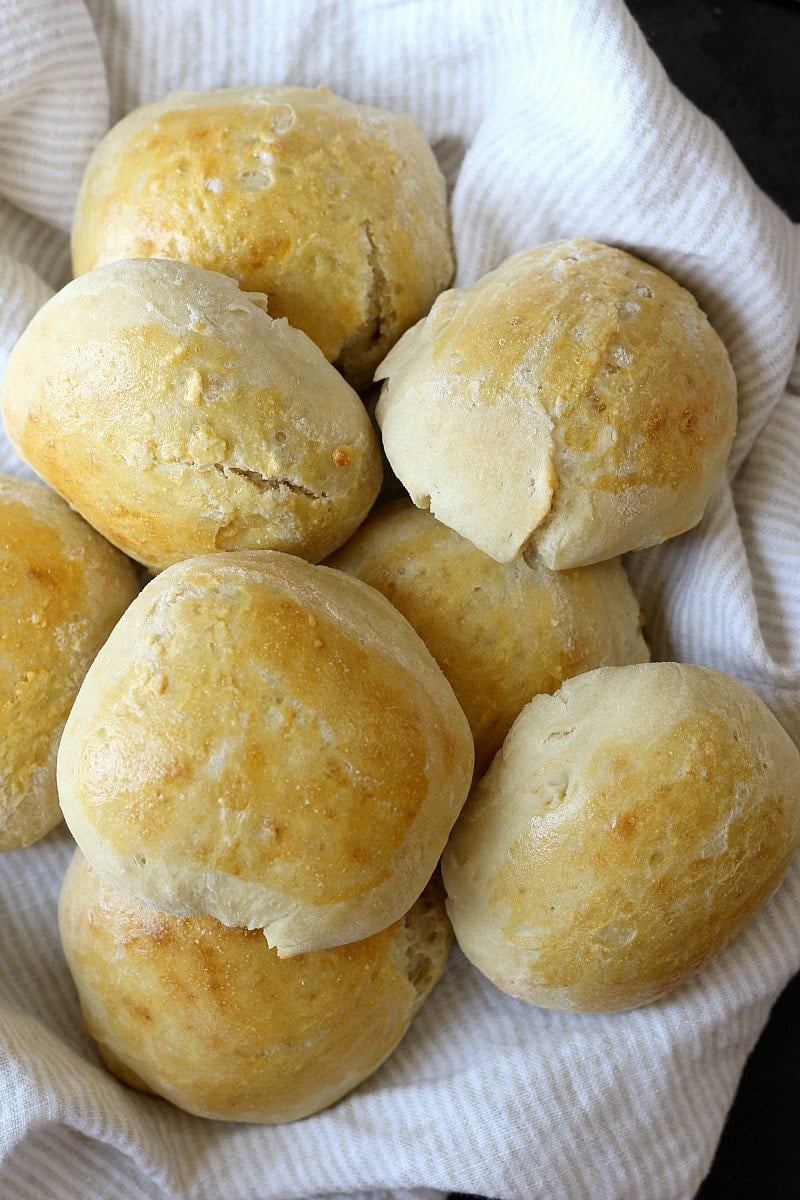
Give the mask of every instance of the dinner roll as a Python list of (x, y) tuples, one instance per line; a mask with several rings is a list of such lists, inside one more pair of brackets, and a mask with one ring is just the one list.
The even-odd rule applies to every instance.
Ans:
[(356, 940), (384, 928), (407, 911), (431, 876), (471, 783), (473, 750), (469, 726), (444, 676), (414, 631), (380, 594), (349, 575), (274, 552), (234, 552), (189, 560), (170, 568), (146, 587), (99, 654), (74, 705), (61, 742), (57, 772), (61, 803), (68, 825), (90, 862), (108, 882), (142, 902), (179, 915), (211, 915), (228, 925), (261, 928), (282, 957)]
[(11, 353), (2, 389), (2, 410), (10, 440), (20, 455), (114, 544), (155, 571), (192, 555), (218, 550), (272, 548), (318, 560), (338, 547), (362, 521), (379, 491), (382, 470), (376, 436), (360, 399), (303, 333), (266, 314), (263, 296), (242, 293), (229, 277), (174, 262), (138, 260), (113, 263), (72, 282), (39, 311)]
[(375, 377), (386, 381), (376, 412), (389, 462), (415, 501), (501, 563), (523, 552), (538, 555), (554, 569), (585, 565), (660, 542), (696, 525), (726, 463), (736, 422), (735, 380), (724, 346), (691, 295), (663, 273), (620, 250), (579, 239), (540, 246), (518, 254), (466, 290), (452, 290), (439, 297), (427, 319), (405, 335), (381, 365)]
[(349, 102), (323, 88), (251, 87), (207, 92), (178, 92), (131, 112), (105, 136), (89, 162), (76, 208), (72, 244), (75, 275), (119, 258), (173, 258), (232, 275), (244, 290), (267, 293), (271, 315), (283, 316), (309, 336), (357, 388), (368, 384), (378, 363), (402, 332), (425, 314), (452, 277), (453, 264), (443, 176), (419, 128), (409, 117)]
[(538, 696), (524, 709), (456, 825), (442, 863), (449, 911), (458, 941), (468, 958), (504, 992), (544, 1007), (577, 1011), (610, 1011), (644, 1005), (683, 983), (731, 940), (774, 891), (800, 841), (800, 752), (763, 703), (742, 682), (715, 670), (675, 662), (601, 668), (568, 680), (554, 696)]
[(391, 927), (350, 945), (280, 960), (258, 932), (227, 927), (210, 917), (176, 917), (139, 904), (105, 883), (77, 850), (63, 880), (58, 922), (65, 954), (77, 988), (86, 1025), (109, 1069), (134, 1088), (154, 1092), (197, 1116), (249, 1122), (279, 1123), (297, 1120), (332, 1104), (370, 1075), (392, 1052), (444, 970), (452, 937), (440, 894), (430, 891)]
[(138, 584), (134, 565), (106, 542), (58, 497), (41, 483), (0, 475), (0, 772), (0, 852), (26, 846), (47, 834), (61, 819), (56, 788), (56, 752), (64, 722), (87, 669), (119, 617), (137, 594)]
[(566, 678), (598, 666), (642, 662), (650, 657), (642, 635), (639, 606), (618, 560), (562, 572), (551, 572), (539, 562), (526, 563), (522, 558), (501, 565), (406, 499), (379, 508), (328, 564), (351, 573), (382, 592), (416, 629), (448, 679), (470, 723), (475, 743), (476, 773), (481, 773), (498, 749), (516, 716), (535, 693), (555, 691)]

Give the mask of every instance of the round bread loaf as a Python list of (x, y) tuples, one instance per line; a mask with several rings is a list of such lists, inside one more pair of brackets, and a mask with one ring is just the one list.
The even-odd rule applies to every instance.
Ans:
[(691, 295), (663, 273), (622, 251), (580, 239), (540, 246), (516, 255), (468, 289), (440, 295), (426, 320), (405, 334), (375, 374), (386, 381), (376, 411), (388, 460), (415, 502), (501, 563), (522, 552), (539, 555), (551, 569), (582, 566), (663, 541), (696, 525), (727, 461), (736, 423), (736, 384), (725, 348)]
[(392, 1052), (444, 970), (452, 936), (441, 895), (430, 889), (403, 918), (385, 930), (353, 944), (281, 960), (258, 932), (227, 927), (209, 917), (176, 917), (139, 904), (105, 883), (77, 850), (63, 880), (58, 923), (66, 957), (78, 991), (85, 1023), (109, 1069), (134, 1088), (154, 1092), (199, 1117), (277, 1124), (300, 1119), (332, 1104), (370, 1075)]
[(0, 851), (24, 847), (46, 835), (61, 819), (56, 786), (56, 753), (64, 722), (88, 667), (117, 620), (139, 591), (134, 565), (96, 533), (52, 491), (39, 483), (0, 475), (0, 793)]
[(469, 721), (475, 742), (475, 774), (480, 774), (490, 762), (519, 712), (534, 694), (555, 691), (566, 678), (595, 667), (647, 661), (650, 654), (641, 633), (640, 609), (619, 560), (558, 572), (520, 558), (503, 565), (476, 549), (473, 544), (406, 500), (376, 509), (348, 543), (327, 561), (329, 565), (351, 573), (382, 592), (417, 631), (447, 677)]
[(274, 552), (244, 552), (196, 558), (170, 568), (146, 587), (98, 656), (69, 716), (58, 756), (58, 785), (66, 821), (88, 859), (108, 882), (146, 904), (183, 915), (211, 915), (229, 925), (262, 929), (282, 956), (354, 941), (387, 926), (408, 910), (431, 876), (472, 781), (473, 747), (468, 724), (446, 680), (414, 630), (377, 591), (345, 574)]
[(72, 282), (39, 311), (11, 353), (2, 389), (2, 409), (10, 441), (24, 459), (114, 544), (155, 571), (192, 555), (218, 550), (271, 548), (318, 560), (342, 544), (365, 517), (380, 488), (382, 468), (376, 437), (362, 402), (304, 334), (267, 315), (262, 296), (242, 293), (228, 277), (174, 262), (138, 260), (113, 263)]
[(76, 275), (119, 258), (173, 258), (232, 275), (243, 289), (266, 293), (272, 316), (283, 316), (305, 332), (359, 389), (368, 384), (378, 363), (404, 330), (425, 314), (452, 277), (453, 265), (443, 176), (418, 126), (407, 116), (348, 102), (322, 88), (252, 87), (208, 92), (178, 92), (130, 113), (104, 137), (88, 164), (76, 208), (73, 232), (73, 267)]
[(800, 841), (800, 752), (764, 704), (741, 682), (719, 671), (671, 662), (602, 668), (567, 681), (554, 696), (538, 696), (523, 710), (454, 830), (442, 862), (450, 915), (459, 944), (469, 959), (503, 991), (543, 1007), (579, 1011), (610, 1011), (644, 1005), (683, 983), (729, 942), (774, 891)]

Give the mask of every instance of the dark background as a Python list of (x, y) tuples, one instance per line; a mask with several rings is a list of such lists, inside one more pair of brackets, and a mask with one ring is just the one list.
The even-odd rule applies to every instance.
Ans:
[[(800, 2), (792, 0), (627, 0), (628, 6), (675, 84), (725, 131), (753, 178), (795, 222), (800, 222)], [(710, 1173), (695, 1200), (800, 1200), (800, 975), (779, 998), (767, 1026), (747, 1064)]]

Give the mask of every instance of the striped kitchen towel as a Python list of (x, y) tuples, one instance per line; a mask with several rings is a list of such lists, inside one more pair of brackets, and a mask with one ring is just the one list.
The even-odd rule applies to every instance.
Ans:
[[(349, 98), (412, 113), (434, 147), (449, 183), (459, 283), (469, 283), (517, 249), (578, 234), (628, 248), (671, 273), (695, 293), (728, 347), (739, 382), (740, 420), (730, 470), (696, 531), (628, 559), (656, 657), (705, 663), (736, 673), (758, 690), (795, 739), (800, 741), (800, 366), (794, 363), (800, 325), (800, 237), (797, 229), (753, 184), (723, 134), (673, 88), (621, 0), (305, 0), (5, 0), (0, 9), (0, 352), (5, 357), (35, 310), (68, 279), (70, 218), (85, 159), (111, 121), (173, 89), (265, 83), (325, 84)], [(502, 996), (456, 952), (446, 974), (396, 1054), (368, 1081), (331, 1110), (292, 1126), (264, 1128), (201, 1121), (124, 1088), (104, 1070), (82, 1026), (55, 928), (56, 893), (72, 844), (63, 828), (35, 847), (0, 856), (0, 1195), (7, 1200), (268, 1200), (357, 1194), (398, 1200), (460, 1190), (511, 1200), (676, 1200), (692, 1196), (707, 1170), (742, 1068), (780, 990), (800, 965), (800, 861), (762, 914), (702, 975), (659, 1004), (632, 1013), (582, 1017), (542, 1011)], [(0, 441), (0, 471), (24, 472), (5, 441)]]

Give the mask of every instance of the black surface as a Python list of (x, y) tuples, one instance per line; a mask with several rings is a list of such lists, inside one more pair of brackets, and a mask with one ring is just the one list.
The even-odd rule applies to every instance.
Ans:
[(796, 1200), (800, 1195), (800, 1011), (800, 979), (798, 975), (780, 998), (762, 1037), (748, 1062), (710, 1173), (697, 1194), (697, 1200)]
[[(725, 131), (754, 179), (796, 222), (800, 221), (800, 3), (796, 0), (629, 0), (628, 5), (675, 84)], [(800, 979), (798, 975), (779, 999), (763, 1034), (747, 1064), (710, 1173), (695, 1200), (800, 1200)], [(473, 1200), (459, 1195), (452, 1200)]]
[(713, 118), (727, 134), (755, 181), (796, 221), (800, 221), (800, 4), (795, 0), (780, 3), (770, 0), (628, 0), (628, 6), (675, 84), (704, 112)]

